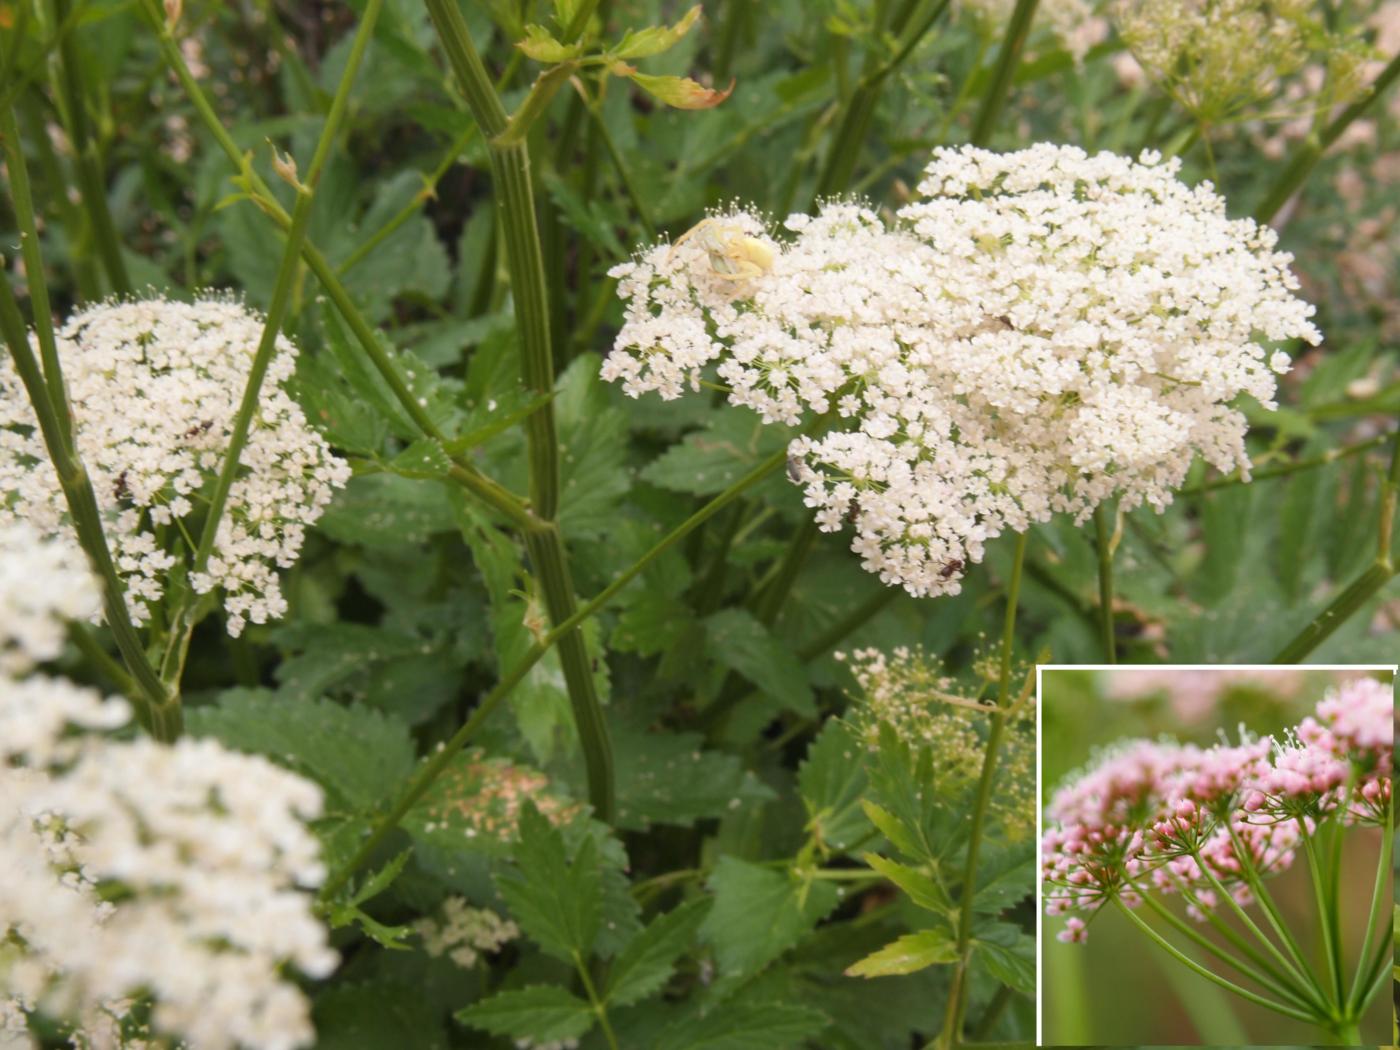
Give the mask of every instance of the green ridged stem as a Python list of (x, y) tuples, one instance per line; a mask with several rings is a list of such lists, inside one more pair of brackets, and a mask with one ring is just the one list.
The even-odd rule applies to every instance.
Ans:
[(1100, 633), (1106, 662), (1114, 665), (1117, 661), (1114, 610), (1113, 553), (1111, 531), (1108, 526), (1108, 513), (1101, 503), (1094, 511), (1095, 539), (1098, 568)]
[[(472, 40), (456, 0), (427, 0), (427, 7), (445, 55), (475, 121), (487, 141), (499, 220), (504, 236), (525, 386), (536, 395), (549, 395), (554, 389), (554, 368), (546, 278), (530, 174), (526, 120), (511, 124)], [(533, 568), (540, 582), (550, 620), (555, 626), (568, 621), (577, 609), (563, 538), (558, 528), (559, 480), (558, 441), (552, 402), (547, 401), (525, 420), (529, 469), (529, 502), (531, 513), (547, 526), (525, 535)], [(615, 816), (612, 750), (582, 633), (574, 632), (560, 641), (559, 654), (587, 771), (590, 802), (599, 820), (611, 824)]]
[(956, 938), (957, 961), (945, 1010), (944, 1021), (938, 1043), (946, 1050), (961, 1045), (963, 1015), (966, 1007), (971, 954), (970, 946), (976, 874), (981, 842), (997, 766), (998, 754), (1011, 694), (1011, 670), (1018, 603), (1029, 536), (1027, 532), (1017, 534), (1010, 578), (1006, 590), (1006, 606), (1000, 655), (997, 710), (991, 717), (972, 818), (972, 822), (960, 886), (961, 895)]

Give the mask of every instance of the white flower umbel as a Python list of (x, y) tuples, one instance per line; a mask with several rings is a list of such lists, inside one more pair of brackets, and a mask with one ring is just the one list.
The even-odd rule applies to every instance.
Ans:
[(17, 674), (60, 654), (66, 634), (66, 621), (92, 619), (101, 609), (101, 591), (81, 550), (65, 538), (48, 538), (26, 522), (0, 523), (0, 675)]
[[(188, 559), (224, 457), (264, 320), (235, 300), (218, 298), (182, 303), (158, 299), (102, 303), (75, 316), (59, 331), (58, 347), (74, 418), (77, 445), (93, 484), (133, 620), (141, 624), (164, 591), (166, 574)], [(275, 570), (294, 564), (307, 530), (350, 474), (284, 389), (294, 369), (295, 346), (280, 336), (207, 569), (191, 581), (199, 593), (221, 588), (230, 634), (238, 635), (247, 621), (258, 623), (280, 616), (286, 608)], [(0, 522), (23, 518), (49, 534), (69, 533), (66, 503), (47, 456), (25, 391), (7, 357), (0, 361)]]
[[(1220, 471), (1249, 470), (1240, 394), (1273, 408), (1277, 374), (1288, 370), (1289, 358), (1257, 341), (1321, 340), (1271, 229), (1229, 218), (1209, 183), (1190, 188), (1176, 178), (1179, 164), (1043, 144), (1005, 155), (972, 148), (937, 150), (919, 187), (923, 198), (901, 209), (890, 228), (865, 206), (837, 201), (785, 222), (795, 237), (780, 245), (750, 213), (719, 216), (681, 243), (657, 246), (614, 270), (628, 313), (602, 374), (634, 397), (651, 390), (673, 399), (712, 365), (733, 403), (753, 407), (768, 421), (795, 425), (834, 408), (836, 421), (823, 435), (792, 442), (790, 471), (826, 532), (852, 523), (864, 567), (917, 596), (957, 592), (965, 564), (981, 560), (986, 540), (1062, 512), (1084, 519), (1104, 499), (1164, 508), (1198, 454)], [(765, 265), (734, 266), (741, 257), (760, 257)]]
[[(123, 727), (129, 719), (128, 705), (62, 679), (33, 675), (15, 679), (16, 661), (0, 671), (0, 1045), (28, 1045), (28, 1017), (37, 1013), (74, 1030), (74, 1045), (132, 1046), (120, 1037), (133, 1004), (149, 1002), (149, 1025), (197, 1050), (242, 1047), (287, 1050), (313, 1042), (309, 1003), (283, 970), (290, 964), (311, 977), (324, 976), (337, 964), (307, 891), (324, 878), (317, 841), (304, 823), (321, 815), (322, 795), (318, 786), (261, 758), (229, 751), (213, 740), (118, 741), (93, 731)], [(95, 605), (96, 583), (52, 541), (11, 526), (0, 531), (0, 648), (18, 639), (36, 659), (53, 655), (60, 615), (87, 615)]]

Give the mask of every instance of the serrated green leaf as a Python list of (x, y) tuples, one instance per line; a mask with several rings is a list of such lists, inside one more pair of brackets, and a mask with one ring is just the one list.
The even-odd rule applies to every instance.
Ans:
[(704, 749), (701, 734), (646, 732), (620, 725), (611, 732), (616, 763), (617, 825), (623, 829), (642, 830), (654, 824), (693, 825), (697, 819), (723, 816), (747, 805), (771, 800), (775, 794), (742, 765), (734, 755)]
[(708, 910), (709, 901), (695, 900), (682, 905), (668, 913), (657, 917), (620, 952), (612, 964), (603, 998), (611, 1005), (624, 1006), (639, 1002), (660, 990), (670, 978), (676, 959), (689, 948)]
[(1020, 994), (1033, 998), (1036, 992), (1035, 939), (1017, 930), (1015, 940), (1009, 946), (978, 938), (973, 941), (975, 959), (979, 959), (988, 972), (998, 980)]
[(438, 480), (448, 477), (453, 465), (441, 443), (433, 438), (421, 438), (408, 446), (386, 464), (388, 470), (401, 476), (418, 479)]
[(612, 69), (619, 75), (625, 75), (645, 91), (668, 106), (684, 110), (700, 110), (713, 108), (724, 102), (733, 93), (734, 83), (722, 90), (708, 88), (689, 78), (665, 75), (661, 76), (642, 74), (620, 63)]
[(825, 1014), (811, 1008), (778, 1003), (749, 1003), (737, 1005), (721, 1003), (710, 1007), (698, 1016), (687, 1016), (664, 1031), (653, 1050), (786, 1050), (820, 1034), (829, 1023)]
[(865, 862), (873, 869), (895, 884), (908, 895), (913, 902), (920, 907), (941, 915), (951, 915), (955, 908), (945, 889), (931, 877), (915, 869), (876, 854), (866, 853), (864, 857)]
[(530, 24), (525, 26), (525, 37), (514, 45), (528, 57), (539, 62), (553, 64), (562, 63), (578, 56), (583, 52), (579, 44), (566, 45), (558, 40), (542, 26)]
[(768, 426), (750, 410), (728, 407), (715, 412), (706, 429), (688, 434), (681, 443), (673, 446), (642, 470), (642, 480), (669, 490), (699, 495), (712, 495), (722, 491), (754, 467), (760, 460), (783, 447), (787, 440), (787, 428)]
[(870, 822), (861, 810), (861, 800), (868, 784), (863, 765), (862, 746), (846, 724), (837, 719), (830, 719), (811, 745), (798, 773), (798, 786), (809, 816), (808, 830), (824, 848), (843, 850), (867, 832)]
[(457, 1012), (454, 1016), (461, 1022), (491, 1033), (534, 1043), (578, 1039), (592, 1027), (596, 1018), (589, 1003), (554, 985), (536, 985), (523, 988), (506, 990)]
[(902, 853), (911, 857), (920, 857), (924, 852), (916, 837), (909, 830), (904, 823), (887, 810), (877, 804), (866, 799), (862, 799), (860, 804), (863, 812), (882, 834)]
[(958, 958), (956, 944), (949, 932), (939, 929), (931, 929), (905, 935), (847, 968), (846, 975), (854, 977), (872, 977), (909, 974), (934, 965), (952, 963)]
[(407, 725), (366, 707), (347, 706), (324, 700), (296, 701), (262, 689), (237, 689), (222, 693), (215, 704), (191, 708), (186, 717), (191, 735), (212, 737), (234, 749), (263, 755), (322, 784), (336, 806), (367, 809), (382, 802), (386, 788), (401, 784), (412, 771), (414, 749)]
[(570, 963), (577, 957), (588, 958), (598, 933), (602, 903), (601, 870), (596, 841), (591, 837), (584, 838), (571, 859), (566, 852), (564, 836), (530, 803), (522, 809), (518, 826), (519, 840), (512, 853), (513, 865), (497, 875), (496, 884), (520, 928), (547, 953)]
[(701, 929), (706, 940), (714, 946), (722, 975), (739, 976), (755, 973), (793, 946), (836, 906), (838, 899), (836, 889), (828, 880), (815, 881), (805, 888), (786, 871), (764, 867), (730, 856), (721, 857), (708, 883), (715, 902)]
[(609, 55), (617, 59), (635, 59), (651, 57), (669, 50), (687, 34), (701, 15), (701, 6), (696, 5), (679, 21), (670, 27), (656, 26), (626, 33), (621, 42), (609, 50)]
[(805, 666), (788, 646), (778, 640), (746, 610), (726, 609), (707, 618), (704, 622), (707, 634), (707, 651), (722, 665), (734, 670), (767, 694), (783, 708), (810, 717), (816, 715), (816, 704)]

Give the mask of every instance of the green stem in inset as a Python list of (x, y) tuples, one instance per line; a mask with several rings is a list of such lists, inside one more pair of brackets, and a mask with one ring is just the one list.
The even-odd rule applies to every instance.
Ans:
[(1257, 950), (1192, 896), (1185, 894), (1186, 899), (1197, 907), (1216, 929), (1258, 966), (1257, 970), (1233, 956), (1174, 914), (1152, 895), (1128, 881), (1146, 904), (1177, 930), (1194, 942), (1267, 990), (1304, 1008), (1319, 1010), (1324, 1004), (1311, 1000), (1309, 991), (1295, 984), (1271, 966)]
[[(519, 333), (522, 378), (527, 389), (538, 395), (549, 395), (554, 389), (554, 366), (545, 273), (529, 168), (529, 157), (524, 122), (512, 125), (488, 76), (456, 0), (427, 0), (429, 13), (446, 56), (475, 121), (487, 141), (499, 217), (504, 234), (517, 329)], [(534, 570), (540, 579), (549, 616), (554, 625), (569, 621), (577, 607), (568, 567), (566, 548), (557, 524), (560, 485), (558, 445), (552, 401), (547, 401), (525, 420), (529, 474), (530, 511), (548, 527), (526, 534)], [(599, 820), (611, 824), (615, 810), (612, 753), (585, 641), (578, 631), (561, 639), (559, 654), (588, 776), (590, 801)], [(501, 138), (511, 128), (510, 140)]]
[(1301, 952), (1285, 925), (1278, 923), (1269, 908), (1265, 908), (1265, 912), (1275, 930), (1293, 957), (1293, 962), (1285, 957), (1279, 948), (1258, 926), (1229, 891), (1215, 875), (1197, 849), (1191, 853), (1192, 858), (1215, 892), (1222, 903), (1232, 910), (1246, 928), (1292, 976), (1300, 982), (1310, 985), (1320, 1000), (1326, 1002), (1327, 997), (1302, 958)]
[(1306, 982), (1317, 1007), (1324, 1013), (1328, 1010), (1327, 997), (1308, 966), (1303, 951), (1266, 886), (1253, 858), (1231, 823), (1227, 823), (1226, 828), (1247, 883), (1275, 933), (1285, 946), (1296, 965), (1295, 974), (1300, 973)]
[(1273, 1001), (1250, 991), (1224, 978), (1187, 956), (1169, 942), (1115, 896), (1114, 903), (1124, 915), (1174, 958), (1197, 974), (1253, 1003), (1295, 1019), (1310, 1022), (1318, 1020), (1312, 1014), (1291, 1006)]
[(1116, 635), (1114, 615), (1113, 551), (1111, 531), (1108, 525), (1108, 513), (1101, 503), (1094, 511), (1094, 519), (1098, 568), (1100, 628), (1105, 659), (1108, 664), (1116, 664)]
[(1354, 1016), (1362, 1006), (1360, 1000), (1365, 980), (1363, 970), (1384, 911), (1386, 884), (1391, 874), (1394, 834), (1392, 825), (1393, 799), (1387, 801), (1384, 820), (1381, 826), (1382, 845), (1374, 883), (1372, 900), (1368, 915), (1366, 929), (1347, 1003), (1347, 1013)]
[(1006, 591), (1006, 605), (1001, 644), (997, 710), (991, 717), (974, 807), (961, 884), (961, 896), (956, 941), (957, 960), (946, 1007), (940, 1042), (946, 1048), (952, 1048), (961, 1041), (962, 1021), (967, 999), (967, 986), (971, 957), (970, 944), (978, 857), (997, 766), (998, 753), (1011, 693), (1011, 673), (1016, 617), (1029, 533), (1017, 534), (1010, 577)]
[(1330, 977), (1337, 996), (1337, 1007), (1339, 1011), (1345, 994), (1340, 964), (1340, 948), (1333, 920), (1333, 909), (1329, 904), (1323, 886), (1323, 872), (1313, 836), (1307, 831), (1304, 818), (1297, 818), (1304, 844), (1319, 922), (1323, 933), (1324, 949)]
[(571, 617), (557, 625), (527, 651), (521, 659), (478, 704), (466, 722), (419, 767), (387, 814), (376, 823), (374, 829), (350, 860), (331, 876), (321, 890), (320, 899), (329, 899), (373, 854), (379, 845), (442, 773), (455, 755), (469, 742), (489, 715), (556, 642), (607, 605), (627, 583), (696, 528), (745, 492), (783, 466), (787, 457), (785, 449), (770, 456), (679, 525), (591, 600), (580, 607)]
[(973, 146), (986, 146), (1010, 89), (1035, 13), (1038, 0), (1018, 0), (1008, 22), (992, 77), (973, 126), (969, 141)]
[(1269, 222), (1301, 186), (1328, 149), (1352, 123), (1359, 119), (1400, 75), (1400, 55), (1395, 55), (1388, 63), (1362, 96), (1349, 105), (1320, 132), (1310, 135), (1297, 146), (1272, 186), (1254, 212), (1254, 218), (1261, 223)]

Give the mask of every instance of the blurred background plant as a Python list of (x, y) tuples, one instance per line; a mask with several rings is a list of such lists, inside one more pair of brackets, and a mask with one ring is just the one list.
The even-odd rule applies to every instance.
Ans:
[[(1042, 806), (1110, 746), (1128, 740), (1173, 739), (1207, 748), (1225, 738), (1237, 744), (1242, 734), (1280, 736), (1312, 712), (1327, 689), (1364, 676), (1393, 681), (1390, 673), (1283, 668), (1174, 670), (1125, 668), (1108, 671), (1058, 669), (1041, 672)], [(1154, 945), (1127, 918), (1108, 907), (1094, 917), (1087, 944), (1068, 943), (1056, 937), (1065, 920), (1046, 918), (1042, 949), (1045, 1042), (1064, 1045), (1120, 1045), (1149, 1041), (1178, 1044), (1274, 1044), (1298, 1037), (1299, 1022), (1243, 1000), (1188, 969)], [(1345, 835), (1340, 886), (1342, 944), (1354, 955), (1361, 942), (1372, 903), (1380, 832), (1366, 827)], [(1306, 863), (1301, 855), (1288, 871), (1269, 878), (1266, 884), (1306, 957), (1319, 967), (1324, 956), (1315, 898)], [(1150, 910), (1139, 908), (1139, 912), (1180, 948), (1230, 980), (1240, 976), (1164, 926)], [(1383, 1038), (1388, 1003), (1382, 995), (1372, 1001), (1360, 1024), (1362, 1040)], [(1155, 987), (1155, 996), (1130, 1002), (1106, 989)], [(1232, 952), (1232, 945), (1203, 926), (1197, 930)], [(1178, 912), (1173, 896), (1161, 900)]]
[[(1132, 61), (1111, 9), (1060, 0), (951, 4), (943, 0), (714, 0), (697, 21), (687, 4), (585, 0), (491, 3), (0, 0), (0, 131), (7, 153), (0, 217), (6, 279), (31, 322), (152, 285), (174, 299), (228, 287), (276, 318), (301, 349), (292, 387), (308, 418), (356, 469), (283, 576), (287, 616), (229, 638), (215, 615), (191, 627), (175, 676), (189, 731), (291, 766), (328, 792), (319, 831), (333, 875), (342, 878), (375, 824), (367, 876), (330, 896), (341, 974), (316, 989), (314, 1018), (322, 1046), (480, 1045), (481, 1034), (448, 1018), (487, 993), (545, 984), (571, 997), (523, 1001), (554, 1024), (518, 1038), (607, 1045), (596, 995), (617, 995), (619, 1042), (673, 1048), (748, 1035), (756, 1046), (907, 1047), (912, 1037), (998, 1041), (1030, 1038), (1025, 940), (1032, 927), (1026, 859), (1011, 849), (985, 855), (977, 914), (942, 922), (851, 855), (859, 834), (834, 852), (810, 822), (868, 775), (823, 726), (857, 689), (836, 649), (922, 647), (968, 696), (1015, 695), (1016, 682), (982, 656), (1018, 581), (1003, 651), (1065, 660), (1392, 659), (1400, 630), (1392, 529), (1400, 466), (1390, 435), (1400, 404), (1396, 350), (1400, 141), (1394, 89), (1398, 4), (1360, 0), (1311, 9), (1301, 65), (1277, 84), (1251, 79), (1251, 102), (1205, 119)], [(1279, 225), (1328, 341), (1297, 356), (1274, 413), (1249, 406), (1257, 482), (1197, 475), (1168, 513), (1101, 514), (1094, 530), (1059, 520), (994, 544), (957, 596), (917, 601), (862, 572), (842, 537), (818, 535), (781, 466), (787, 435), (716, 399), (631, 403), (597, 377), (622, 313), (607, 271), (644, 239), (676, 236), (734, 197), (779, 217), (829, 195), (864, 193), (881, 209), (905, 204), (933, 146), (971, 141), (1007, 150), (1041, 139), (1133, 154), (1147, 146), (1182, 156), (1187, 181), (1213, 177), (1236, 215), (1259, 213)], [(607, 916), (594, 929), (598, 957), (618, 957), (628, 943), (664, 982), (594, 987), (601, 973), (517, 912), (556, 893), (569, 871), (582, 872), (580, 898)], [(919, 972), (857, 982), (842, 971), (901, 937), (942, 923), (965, 949)], [(445, 952), (381, 951), (428, 915), (471, 928), (454, 941), (481, 945), (468, 971)], [(737, 484), (744, 490), (614, 595), (605, 590), (659, 540)], [(123, 689), (106, 635), (60, 661), (75, 680)], [(558, 508), (552, 542), (475, 473)], [(612, 597), (563, 654), (553, 648), (575, 594)], [(538, 276), (523, 261), (522, 209), (494, 207), (508, 189), (537, 206)], [(589, 797), (606, 814), (599, 755), (610, 756), (617, 788), (612, 832), (584, 812)], [(426, 793), (386, 820), (390, 797), (411, 779)], [(520, 923), (525, 939), (456, 903)], [(994, 928), (969, 956), (974, 918)], [(540, 427), (552, 411), (559, 456)], [(995, 718), (974, 719), (984, 745)], [(529, 882), (532, 864), (560, 879)]]

